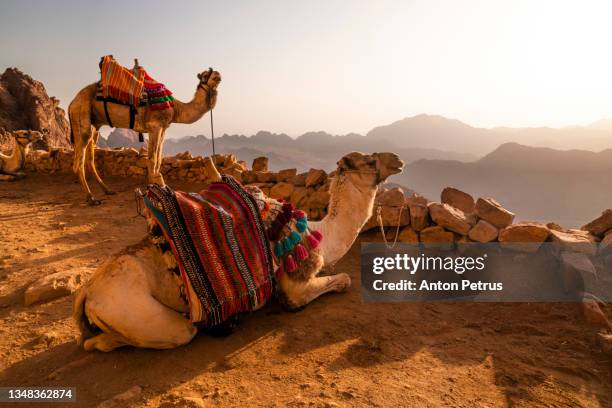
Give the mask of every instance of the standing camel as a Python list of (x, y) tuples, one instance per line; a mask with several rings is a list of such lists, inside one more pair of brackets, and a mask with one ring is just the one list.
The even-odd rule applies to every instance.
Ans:
[[(74, 317), (81, 331), (80, 342), (86, 350), (109, 351), (121, 346), (132, 345), (137, 347), (163, 349), (173, 348), (188, 343), (196, 334), (196, 328), (185, 315), (190, 309), (182, 295), (182, 279), (171, 270), (176, 266), (172, 252), (158, 245), (151, 239), (146, 238), (141, 242), (125, 249), (101, 265), (89, 281), (77, 292), (74, 305)], [(401, 172), (403, 164), (397, 155), (390, 153), (375, 153), (370, 155), (354, 152), (339, 160), (336, 175), (330, 186), (330, 202), (327, 215), (322, 221), (310, 223), (313, 230), (320, 230), (327, 235), (320, 244), (309, 268), (302, 273), (280, 274), (277, 288), (279, 296), (289, 308), (301, 308), (325, 293), (345, 291), (351, 284), (351, 278), (345, 273), (328, 276), (317, 276), (323, 267), (335, 263), (345, 254), (354, 242), (364, 224), (371, 217), (378, 185), (394, 174)], [(206, 163), (210, 177), (221, 179), (209, 157)]]
[[(148, 178), (150, 183), (154, 183), (164, 186), (164, 181), (161, 172), (163, 140), (166, 129), (173, 123), (182, 123), (187, 124), (194, 123), (215, 106), (217, 97), (217, 87), (222, 79), (218, 71), (207, 70), (197, 75), (199, 82), (193, 99), (189, 102), (174, 101), (173, 107), (165, 110), (152, 110), (147, 106), (138, 107), (133, 129), (137, 132), (149, 134), (148, 157)], [(102, 203), (93, 196), (86, 179), (86, 162), (90, 166), (91, 173), (107, 195), (114, 194), (103, 182), (97, 171), (95, 163), (95, 149), (99, 136), (99, 130), (101, 126), (108, 125), (104, 109), (104, 103), (96, 99), (97, 83), (93, 83), (80, 90), (70, 104), (68, 110), (70, 123), (74, 141), (74, 157), (73, 170), (78, 176), (81, 184), (87, 196), (87, 200), (90, 205), (96, 205)], [(130, 106), (114, 103), (107, 103), (108, 113), (114, 126), (121, 128), (129, 128), (130, 122)]]

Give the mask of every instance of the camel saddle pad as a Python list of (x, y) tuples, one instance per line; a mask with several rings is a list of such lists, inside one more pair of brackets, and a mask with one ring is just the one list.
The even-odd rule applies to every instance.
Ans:
[(258, 207), (253, 197), (247, 192), (231, 176), (223, 175), (222, 181), (211, 185), (199, 193), (187, 193), (172, 190), (167, 186), (150, 185), (144, 197), (145, 206), (163, 231), (171, 247), (178, 264), (190, 308), (190, 320), (211, 327), (226, 321), (236, 314), (256, 310), (272, 297), (274, 273), (272, 256)]
[(174, 98), (171, 91), (163, 84), (154, 79), (141, 67), (134, 69), (128, 69), (122, 66), (111, 56), (104, 56), (100, 64), (101, 72), (101, 80), (98, 87), (97, 94), (97, 99), (101, 100), (128, 105), (135, 107), (144, 106), (148, 106), (153, 110), (164, 110), (174, 106)]

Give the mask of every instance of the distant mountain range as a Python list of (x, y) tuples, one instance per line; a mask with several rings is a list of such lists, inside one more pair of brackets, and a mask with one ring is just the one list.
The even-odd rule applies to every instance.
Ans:
[[(517, 218), (545, 221), (556, 221), (569, 226), (578, 226), (599, 214), (603, 209), (612, 207), (612, 120), (603, 120), (586, 127), (550, 128), (475, 128), (459, 121), (436, 116), (419, 115), (373, 129), (364, 136), (356, 134), (334, 136), (325, 132), (310, 132), (293, 139), (287, 135), (261, 131), (250, 137), (239, 135), (224, 135), (215, 139), (216, 152), (231, 153), (250, 164), (256, 156), (269, 156), (271, 169), (297, 168), (300, 172), (311, 168), (334, 169), (339, 158), (351, 151), (391, 151), (400, 155), (407, 165), (403, 173), (389, 180), (420, 193), (433, 200), (439, 200), (440, 191), (447, 186), (457, 187), (475, 196), (492, 196), (517, 214)], [(190, 150), (193, 155), (211, 155), (212, 145), (210, 138), (201, 135), (165, 140), (164, 155), (170, 155)], [(112, 147), (130, 146), (138, 148), (142, 145), (134, 132), (117, 129), (105, 140), (100, 140), (100, 144)]]
[(397, 176), (394, 181), (402, 185), (406, 185), (433, 200), (439, 200), (441, 190), (447, 186), (452, 186), (470, 193), (475, 197), (484, 196), (493, 197), (510, 210), (516, 213), (519, 220), (555, 221), (563, 225), (577, 227), (599, 215), (603, 209), (612, 208), (612, 148), (596, 153), (583, 150), (558, 150), (525, 146), (515, 143), (507, 143), (500, 146), (491, 153), (476, 161), (468, 163), (449, 160), (419, 160), (407, 165), (402, 174)]
[[(476, 160), (504, 143), (514, 142), (530, 146), (541, 146), (559, 149), (580, 149), (598, 151), (612, 147), (612, 121), (599, 121), (588, 127), (575, 127), (558, 129), (548, 128), (499, 128), (489, 129), (472, 127), (460, 121), (433, 115), (420, 115), (400, 120), (391, 124), (374, 128), (364, 136), (352, 133), (342, 136), (335, 136), (322, 131), (306, 133), (294, 139), (287, 135), (261, 131), (250, 137), (242, 135), (224, 135), (215, 139), (216, 151), (220, 153), (233, 153), (249, 163), (255, 157), (264, 155), (270, 157), (270, 166), (276, 170), (289, 167), (297, 167), (300, 171), (312, 167), (332, 170), (340, 157), (350, 151), (374, 152), (379, 151), (392, 151), (400, 155), (406, 163), (421, 159), (454, 160), (468, 162)], [(163, 152), (167, 155), (188, 151), (195, 155), (209, 155), (212, 151), (212, 143), (210, 139), (202, 135), (165, 140)], [(133, 132), (116, 130), (108, 137), (108, 145), (112, 147), (125, 146), (140, 147)]]

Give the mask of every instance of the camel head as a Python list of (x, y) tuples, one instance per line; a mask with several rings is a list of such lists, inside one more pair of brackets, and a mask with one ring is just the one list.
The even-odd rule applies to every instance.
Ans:
[(345, 174), (353, 179), (354, 182), (361, 185), (373, 187), (385, 181), (392, 175), (401, 173), (404, 164), (397, 154), (391, 153), (374, 153), (370, 155), (358, 152), (353, 152), (348, 154), (338, 161), (338, 174)]
[(17, 144), (18, 144), (23, 148), (27, 147), (30, 144), (39, 141), (43, 140), (43, 133), (38, 131), (30, 130), (20, 130), (13, 132)]
[(198, 86), (206, 86), (212, 89), (216, 89), (221, 81), (221, 76), (219, 72), (210, 68), (202, 73), (196, 74), (200, 82)]

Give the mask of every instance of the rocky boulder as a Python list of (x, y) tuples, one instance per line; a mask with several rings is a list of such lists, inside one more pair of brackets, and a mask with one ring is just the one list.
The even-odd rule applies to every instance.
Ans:
[(266, 157), (258, 157), (253, 160), (252, 166), (252, 170), (258, 172), (267, 172), (268, 170), (269, 159)]
[(306, 175), (305, 184), (306, 187), (312, 187), (321, 184), (325, 183), (327, 179), (327, 174), (324, 170), (316, 169), (310, 169)]
[(499, 232), (497, 228), (488, 222), (484, 220), (480, 220), (469, 230), (468, 237), (472, 240), (478, 242), (484, 243), (493, 241), (497, 239)]
[(525, 252), (536, 252), (544, 241), (546, 241), (550, 234), (550, 231), (546, 225), (540, 223), (530, 222), (524, 222), (512, 225), (511, 225), (501, 230), (499, 234), (499, 241), (506, 244), (505, 246)]
[(459, 209), (467, 214), (474, 212), (475, 203), (473, 197), (469, 194), (455, 188), (451, 187), (446, 187), (441, 194), (441, 202), (452, 206)]
[(454, 241), (454, 236), (452, 232), (447, 231), (443, 228), (439, 226), (432, 226), (424, 229), (420, 232), (420, 237), (421, 241), (425, 243), (440, 244), (452, 244)]
[(475, 208), (476, 215), (480, 218), (485, 220), (497, 228), (504, 228), (513, 223), (515, 214), (505, 209), (496, 201), (492, 198), (479, 198), (476, 203)]
[(435, 223), (447, 229), (447, 230), (455, 232), (461, 235), (467, 235), (471, 228), (471, 227), (463, 211), (447, 204), (436, 203), (434, 202), (428, 205), (429, 212), (432, 219)]
[(592, 236), (590, 236), (588, 232), (579, 230), (573, 230), (562, 231), (550, 230), (550, 239), (556, 246), (558, 251), (577, 252), (583, 253), (589, 255), (594, 255), (597, 251), (597, 246), (595, 241)]

